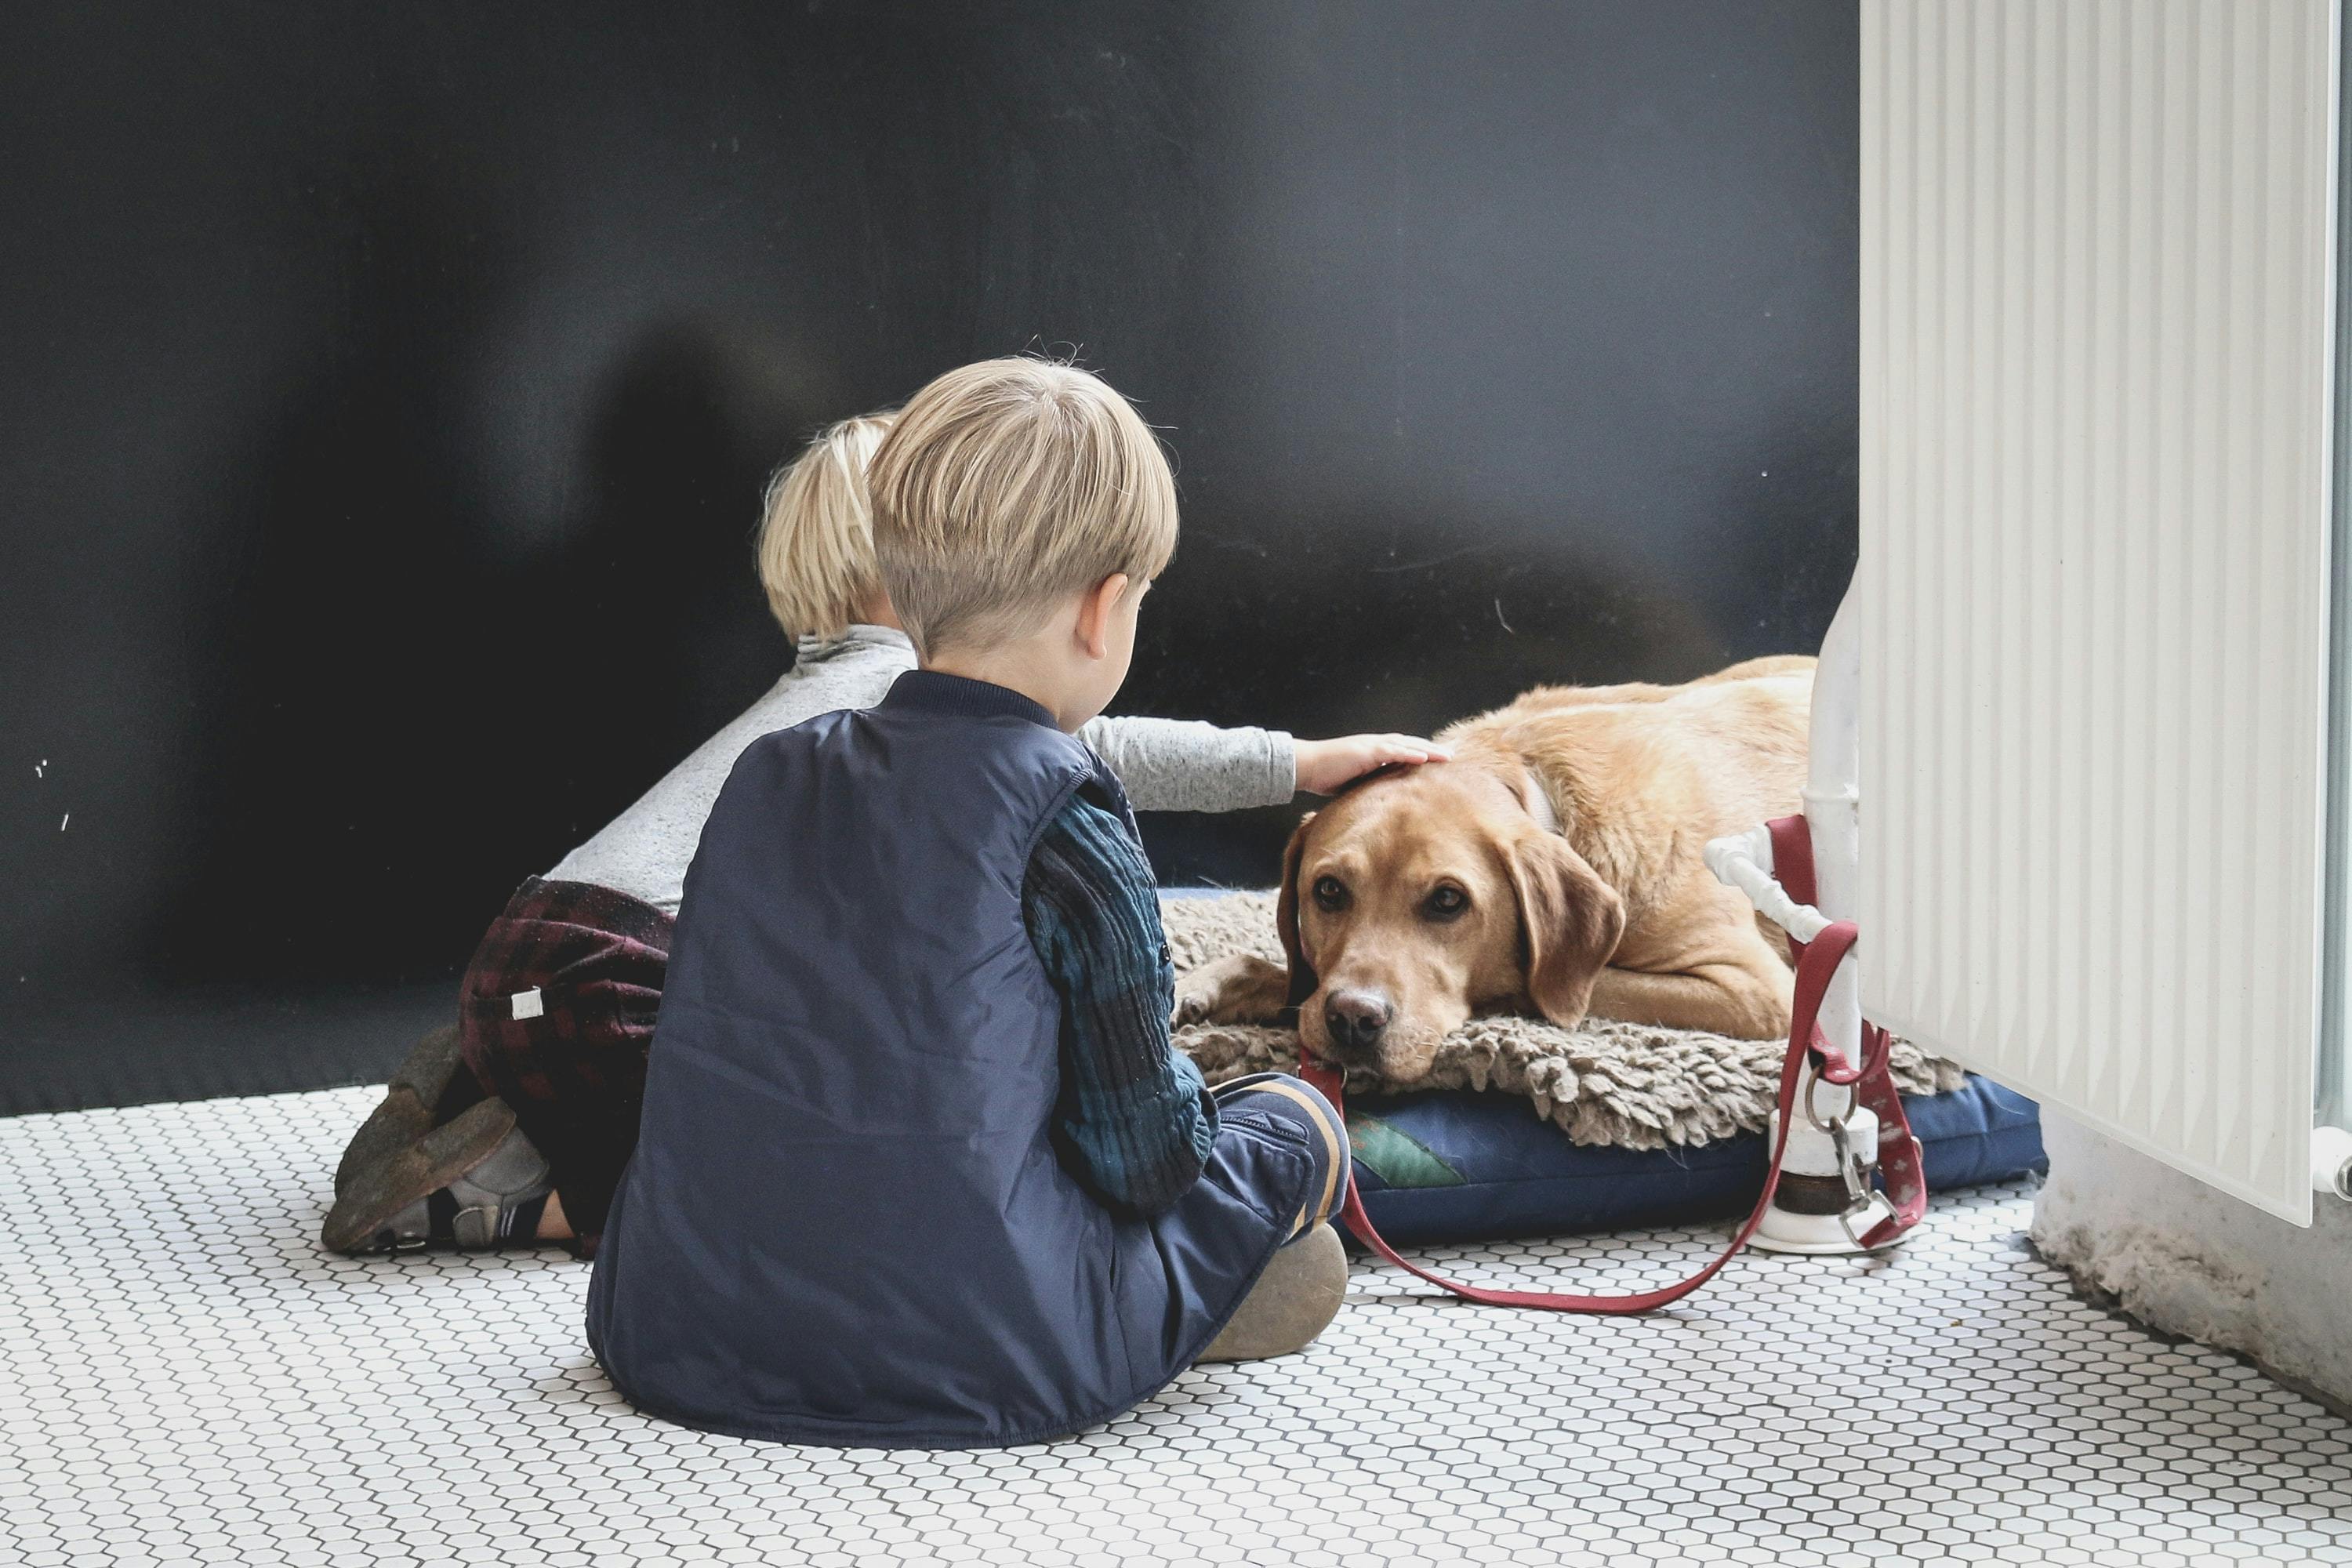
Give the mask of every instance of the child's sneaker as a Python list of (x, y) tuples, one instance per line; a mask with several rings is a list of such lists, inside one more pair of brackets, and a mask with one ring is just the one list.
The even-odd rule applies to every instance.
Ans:
[(1310, 1343), (1335, 1319), (1348, 1289), (1349, 1266), (1344, 1246), (1335, 1227), (1327, 1222), (1279, 1248), (1231, 1319), (1197, 1359), (1202, 1363), (1259, 1360), (1292, 1353)]
[(335, 1190), (340, 1196), (356, 1172), (380, 1164), (432, 1131), (439, 1102), (462, 1065), (458, 1030), (453, 1024), (430, 1031), (421, 1038), (389, 1079), (382, 1100), (352, 1139), (335, 1174)]
[(480, 1250), (533, 1237), (551, 1186), (548, 1163), (516, 1125), (513, 1110), (502, 1099), (479, 1101), (449, 1121), (369, 1164), (351, 1162), (336, 1200), (322, 1226), (321, 1243), (331, 1251), (355, 1255), (416, 1249), (437, 1243)]
[[(550, 1163), (519, 1128), (505, 1138), (488, 1158), (454, 1180), (428, 1201), (437, 1208), (446, 1198), (450, 1237), (461, 1250), (488, 1250), (517, 1241), (532, 1241), (551, 1187)], [(436, 1222), (433, 1229), (437, 1240), (440, 1227)]]

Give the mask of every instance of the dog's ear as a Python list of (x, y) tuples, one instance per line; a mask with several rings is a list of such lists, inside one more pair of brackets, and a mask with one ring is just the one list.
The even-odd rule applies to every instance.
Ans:
[(1560, 836), (1545, 831), (1524, 834), (1505, 856), (1519, 908), (1527, 995), (1547, 1019), (1569, 1028), (1585, 1017), (1595, 980), (1618, 946), (1626, 922), (1622, 900)]
[(1276, 909), (1277, 931), (1286, 957), (1289, 977), (1288, 1004), (1295, 1007), (1313, 994), (1318, 984), (1315, 972), (1302, 952), (1297, 925), (1298, 879), (1307, 832), (1317, 814), (1310, 812), (1297, 824), (1286, 847)]

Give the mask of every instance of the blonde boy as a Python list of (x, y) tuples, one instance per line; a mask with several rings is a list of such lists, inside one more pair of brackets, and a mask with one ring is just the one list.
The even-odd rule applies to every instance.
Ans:
[[(885, 590), (875, 552), (866, 468), (897, 418), (887, 411), (841, 421), (824, 431), (769, 485), (757, 551), (759, 574), (778, 622), (799, 641), (794, 664), (769, 690), (548, 873), (527, 879), (484, 936), (467, 974), (456, 1026), (433, 1030), (410, 1054), (345, 1152), (322, 1237), (329, 1248), (349, 1252), (563, 1244), (593, 1255), (637, 1135), (646, 1050), (689, 863), (728, 773), (754, 740), (832, 710), (873, 708), (919, 659)], [(1142, 809), (1221, 811), (1287, 802), (1297, 789), (1328, 794), (1368, 768), (1430, 755), (1427, 742), (1385, 734), (1301, 742), (1278, 731), (1129, 717), (1092, 720), (1079, 731)]]
[(804, 1443), (920, 1447), (1026, 1443), (1097, 1424), (1132, 1406), (1203, 1355), (1279, 1354), (1319, 1332), (1344, 1291), (1345, 1260), (1326, 1221), (1347, 1181), (1344, 1130), (1306, 1086), (1272, 1075), (1211, 1094), (1168, 1039), (1172, 987), (1151, 876), (1117, 776), (1075, 733), (1115, 694), (1129, 663), (1139, 610), (1177, 540), (1174, 488), (1156, 441), (1129, 405), (1097, 378), (1061, 364), (1003, 359), (950, 372), (914, 397), (873, 456), (868, 480), (879, 584), (921, 658), (871, 710), (831, 713), (752, 743), (719, 793), (687, 880), (633, 1163), (614, 1201), (589, 1299), (589, 1339), (618, 1387), (645, 1409), (709, 1430)]

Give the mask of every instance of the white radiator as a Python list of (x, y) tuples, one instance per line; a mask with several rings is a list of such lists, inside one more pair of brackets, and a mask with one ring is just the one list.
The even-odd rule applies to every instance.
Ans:
[(1861, 473), (1864, 1001), (1873, 1018), (2267, 1210), (2306, 1224), (2320, 968), (2336, 177), (2336, 7), (2327, 0), (2046, 0), (1932, 4), (1871, 0), (1863, 6)]

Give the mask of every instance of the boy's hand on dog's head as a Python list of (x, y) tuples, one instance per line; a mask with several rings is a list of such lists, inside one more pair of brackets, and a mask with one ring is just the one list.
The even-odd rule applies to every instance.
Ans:
[(1296, 742), (1296, 778), (1298, 790), (1322, 795), (1332, 795), (1353, 780), (1382, 767), (1450, 760), (1450, 752), (1424, 739), (1399, 734), (1367, 734)]

